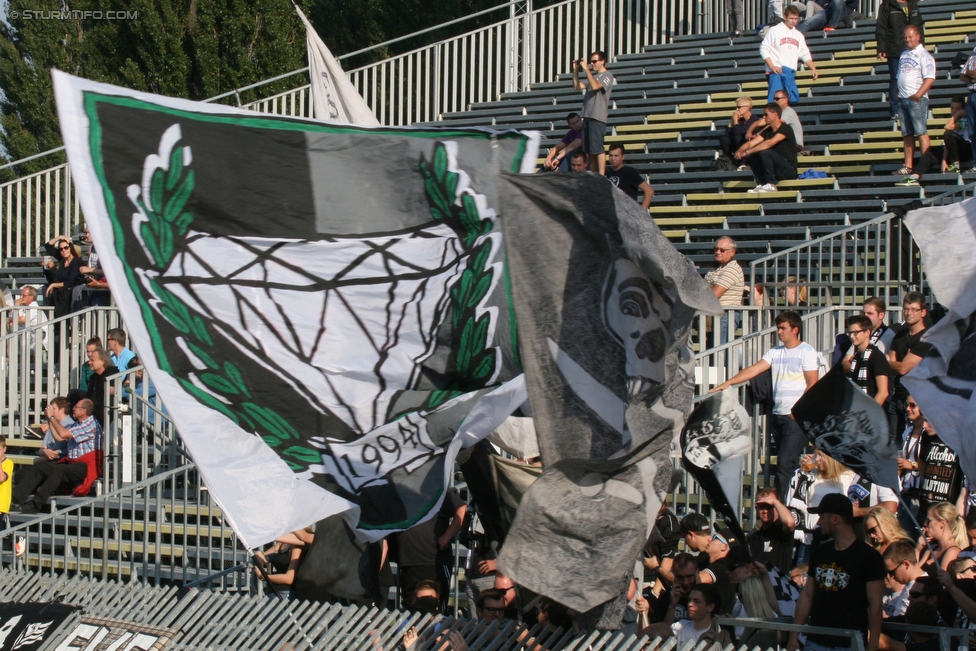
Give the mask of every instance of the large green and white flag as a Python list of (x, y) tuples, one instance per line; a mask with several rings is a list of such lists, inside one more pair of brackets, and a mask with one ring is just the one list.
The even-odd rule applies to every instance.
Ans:
[(367, 128), (259, 114), (235, 108), (158, 97), (53, 72), (59, 116), (78, 197), (127, 329), (211, 492), (244, 542), (251, 547), (341, 511), (371, 540), (419, 522), (439, 504), (458, 449), (488, 434), (525, 400), (498, 211), (498, 171), (529, 171), (534, 167), (538, 140), (524, 133), (462, 130)]

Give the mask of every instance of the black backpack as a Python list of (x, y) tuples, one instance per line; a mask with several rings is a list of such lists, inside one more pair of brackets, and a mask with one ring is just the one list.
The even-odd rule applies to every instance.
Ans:
[(732, 158), (725, 156), (721, 156), (715, 160), (710, 167), (711, 171), (733, 171), (737, 170), (738, 166)]

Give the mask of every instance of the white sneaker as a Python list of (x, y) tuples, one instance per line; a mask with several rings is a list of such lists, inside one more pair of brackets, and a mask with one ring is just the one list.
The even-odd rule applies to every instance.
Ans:
[(762, 193), (767, 192), (777, 192), (777, 187), (771, 183), (767, 183), (759, 187), (757, 191)]
[(758, 185), (753, 188), (748, 190), (747, 192), (750, 193), (758, 193), (763, 191), (763, 185)]

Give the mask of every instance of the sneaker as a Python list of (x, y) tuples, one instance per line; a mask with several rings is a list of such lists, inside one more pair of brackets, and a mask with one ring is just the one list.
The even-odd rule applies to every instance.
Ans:
[(949, 165), (945, 171), (947, 173), (959, 173), (960, 171), (958, 164), (954, 163), (950, 165)]
[(895, 184), (896, 186), (905, 187), (915, 187), (919, 186), (919, 177), (913, 174), (911, 175), (905, 176), (904, 180)]
[(740, 165), (737, 169), (736, 171), (747, 171), (751, 169), (748, 165)]
[(17, 536), (14, 546), (15, 554), (18, 558), (24, 555), (26, 551), (26, 539), (22, 536)]
[(822, 31), (827, 32), (837, 31), (835, 27), (825, 26)]
[(976, 167), (972, 167), (974, 168), (969, 169), (966, 173), (976, 173)]
[(894, 175), (907, 176), (912, 174), (912, 168), (906, 167), (908, 166), (903, 166), (897, 170), (892, 173)]
[(749, 193), (758, 193), (763, 191), (763, 185), (757, 185), (757, 186), (747, 191)]
[(761, 193), (770, 192), (776, 192), (777, 188), (774, 184), (768, 183), (758, 187), (757, 191)]
[(20, 513), (30, 515), (39, 514), (40, 510), (35, 503), (31, 501), (27, 501), (21, 505)]

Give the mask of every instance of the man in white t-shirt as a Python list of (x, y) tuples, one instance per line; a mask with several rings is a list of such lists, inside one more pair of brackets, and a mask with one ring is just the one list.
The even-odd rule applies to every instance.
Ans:
[(898, 115), (902, 133), (905, 155), (903, 167), (894, 173), (904, 175), (906, 184), (918, 179), (911, 177), (913, 170), (916, 136), (918, 139), (920, 154), (924, 155), (929, 149), (930, 141), (927, 131), (927, 124), (929, 104), (928, 91), (934, 83), (936, 72), (935, 60), (922, 44), (919, 29), (912, 24), (904, 28), (907, 49), (901, 54), (898, 71)]
[(814, 348), (800, 340), (801, 318), (796, 312), (786, 311), (776, 316), (777, 334), (781, 344), (768, 351), (760, 361), (742, 370), (733, 377), (712, 389), (710, 394), (753, 379), (768, 370), (772, 373), (772, 391), (774, 406), (769, 422), (776, 443), (778, 460), (776, 475), (777, 490), (782, 499), (799, 464), (799, 458), (807, 442), (804, 434), (791, 415), (791, 410), (796, 401), (819, 379), (820, 356)]
[[(33, 286), (24, 286), (20, 291), (20, 297), (14, 301), (15, 309), (11, 312), (12, 331), (21, 330), (26, 330), (44, 323), (48, 320), (46, 312), (40, 309), (40, 306), (36, 303), (37, 291)], [(42, 349), (46, 350), (48, 346), (48, 338), (47, 329), (42, 329), (41, 334), (41, 341)], [(36, 334), (32, 332), (29, 336), (31, 350), (35, 349), (36, 339)]]

